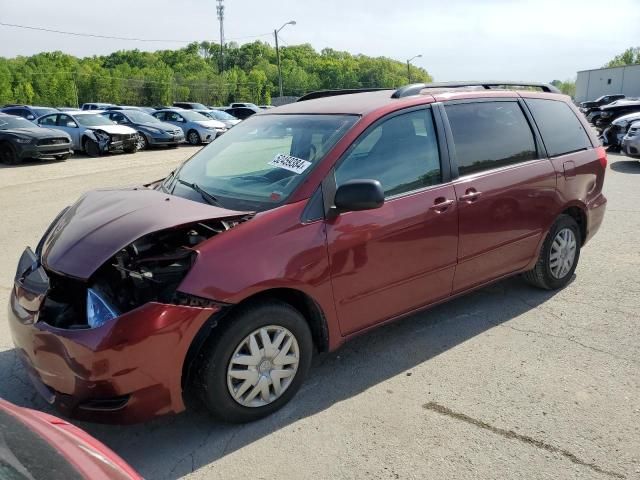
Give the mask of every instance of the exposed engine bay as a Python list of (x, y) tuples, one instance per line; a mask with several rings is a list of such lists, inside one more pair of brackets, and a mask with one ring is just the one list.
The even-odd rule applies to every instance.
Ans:
[[(113, 318), (149, 302), (156, 302), (205, 307), (215, 303), (207, 299), (188, 296), (175, 291), (192, 266), (197, 254), (194, 247), (212, 237), (232, 228), (251, 217), (242, 217), (234, 220), (210, 220), (151, 233), (133, 242), (118, 252), (98, 269), (87, 282), (72, 279), (48, 271), (50, 287), (40, 314), (40, 319), (58, 328), (88, 328), (92, 326), (91, 317), (94, 309), (106, 309)], [(94, 308), (95, 301), (102, 302)]]

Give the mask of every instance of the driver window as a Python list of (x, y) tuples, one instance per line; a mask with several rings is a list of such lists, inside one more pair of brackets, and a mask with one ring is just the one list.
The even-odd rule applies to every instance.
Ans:
[(394, 116), (370, 129), (357, 139), (335, 171), (335, 175), (337, 186), (354, 179), (374, 179), (380, 181), (387, 197), (409, 192), (441, 183), (441, 167), (437, 140), (431, 110), (427, 109)]
[(58, 116), (57, 126), (58, 125), (59, 126), (71, 128), (76, 128), (77, 126), (76, 122), (69, 116), (63, 114)]
[(118, 124), (123, 124), (128, 123), (127, 119), (120, 113), (115, 113), (111, 115), (111, 120)]
[(38, 123), (41, 125), (48, 125), (55, 126), (56, 124), (56, 119), (57, 115), (51, 115), (40, 119)]

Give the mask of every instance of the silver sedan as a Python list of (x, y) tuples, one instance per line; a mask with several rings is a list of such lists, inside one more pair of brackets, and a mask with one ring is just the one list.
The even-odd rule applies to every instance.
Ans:
[(640, 121), (637, 121), (632, 124), (627, 133), (623, 139), (622, 144), (622, 149), (627, 156), (638, 158), (640, 157)]
[(181, 128), (184, 132), (187, 140), (190, 144), (195, 145), (212, 142), (218, 136), (226, 132), (227, 128), (223, 123), (209, 118), (199, 113), (193, 111), (180, 109), (162, 109), (152, 115), (164, 122), (170, 123)]

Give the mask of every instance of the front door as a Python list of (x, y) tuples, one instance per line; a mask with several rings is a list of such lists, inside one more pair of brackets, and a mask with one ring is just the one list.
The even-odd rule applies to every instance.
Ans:
[(449, 183), (443, 185), (440, 158), (431, 109), (424, 108), (388, 117), (375, 124), (356, 140), (335, 169), (336, 186), (353, 179), (375, 179), (380, 181), (385, 192), (385, 203), (380, 209), (345, 213), (327, 221), (327, 241), (334, 295), (342, 333), (346, 335), (443, 298), (450, 295), (456, 260), (458, 224), (454, 187)]
[(83, 148), (80, 136), (81, 131), (76, 122), (73, 118), (66, 114), (58, 114), (57, 121), (57, 127), (69, 134), (72, 139), (73, 145), (74, 150), (80, 150)]
[(543, 153), (521, 104), (516, 98), (490, 101), (444, 104), (453, 137), (455, 162), (459, 171), (459, 177), (454, 183), (459, 209), (459, 238), (458, 261), (454, 283), (454, 294), (523, 268), (533, 259), (545, 228), (551, 223), (556, 192), (556, 174), (552, 165)]

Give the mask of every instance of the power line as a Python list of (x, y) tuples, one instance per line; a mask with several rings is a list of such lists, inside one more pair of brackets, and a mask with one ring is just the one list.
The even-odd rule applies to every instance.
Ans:
[[(107, 39), (127, 41), (150, 42), (175, 43), (187, 44), (197, 42), (197, 40), (158, 39), (148, 39), (132, 37), (124, 37), (95, 34), (58, 30), (49, 28), (23, 25), (0, 22), (0, 26), (25, 29), (30, 30), (74, 36)], [(271, 32), (261, 34), (244, 36), (232, 38), (227, 38), (227, 40), (238, 40), (262, 37), (271, 35)]]

